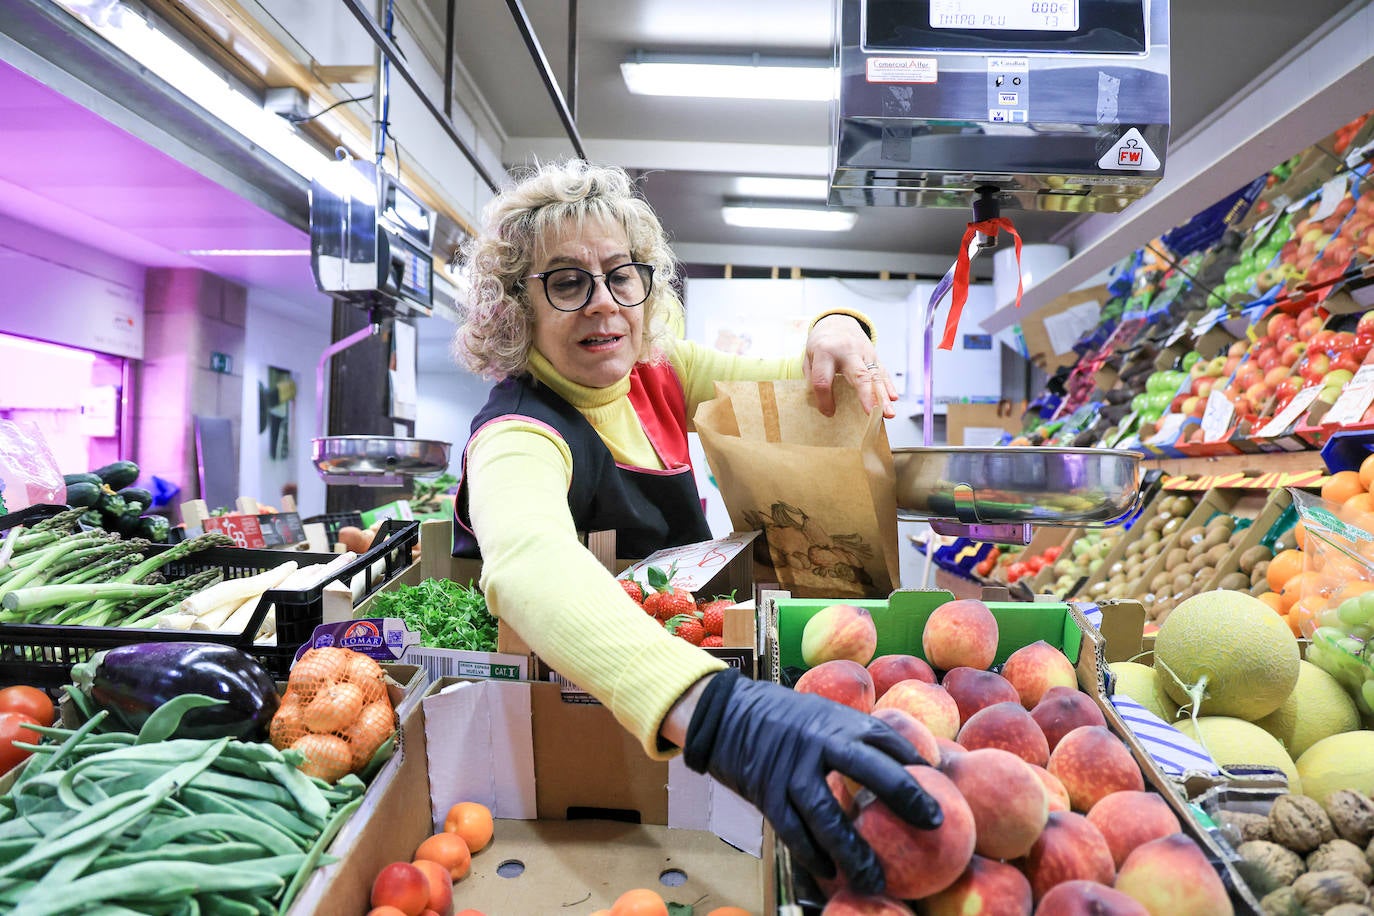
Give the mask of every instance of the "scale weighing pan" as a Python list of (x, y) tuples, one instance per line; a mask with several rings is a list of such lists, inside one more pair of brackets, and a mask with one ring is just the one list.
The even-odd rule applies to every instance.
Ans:
[(344, 476), (364, 478), (372, 477), (383, 478), (437, 474), (448, 468), (451, 443), (433, 440), (354, 435), (316, 438), (312, 440), (313, 463), (321, 474), (333, 477)]

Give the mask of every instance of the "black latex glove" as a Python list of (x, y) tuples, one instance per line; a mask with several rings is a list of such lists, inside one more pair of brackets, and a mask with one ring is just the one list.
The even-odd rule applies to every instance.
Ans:
[(936, 828), (943, 820), (939, 808), (902, 767), (925, 762), (910, 743), (882, 721), (816, 695), (796, 693), (778, 685), (746, 679), (732, 668), (710, 677), (685, 734), (684, 761), (691, 770), (708, 773), (759, 808), (800, 865), (819, 878), (833, 879), (837, 865), (857, 893), (881, 893), (886, 882), (875, 854), (854, 830), (825, 781), (829, 771), (837, 770), (867, 787), (896, 814), (919, 828)]

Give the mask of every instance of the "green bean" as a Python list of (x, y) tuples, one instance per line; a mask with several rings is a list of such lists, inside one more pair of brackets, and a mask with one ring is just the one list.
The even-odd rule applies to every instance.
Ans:
[(147, 718), (140, 729), (136, 742), (137, 745), (164, 743), (175, 733), (186, 713), (197, 708), (224, 705), (227, 701), (198, 694), (184, 694), (173, 698), (157, 707)]
[(271, 858), (235, 867), (206, 868), (203, 864), (173, 861), (147, 861), (125, 867), (114, 873), (101, 872), (81, 878), (64, 887), (60, 895), (39, 887), (23, 897), (11, 916), (58, 916), (66, 912), (83, 912), (85, 907), (96, 903), (125, 900), (131, 901), (176, 899), (185, 896), (226, 891), (250, 891), (273, 890), (282, 886), (282, 878), (272, 872), (273, 866), (259, 867), (262, 863), (272, 863)]
[(106, 712), (102, 711), (91, 718), (63, 741), (63, 743), (55, 753), (29, 762), (19, 774), (15, 783), (15, 788), (45, 773), (71, 753), (73, 749), (80, 744), (85, 737), (101, 723), (106, 716)]
[[(164, 860), (234, 863), (261, 858), (263, 849), (261, 844), (237, 841), (220, 843), (169, 843), (156, 850), (157, 856)], [(103, 857), (101, 861), (102, 870), (109, 871), (147, 860), (147, 851), (131, 851), (129, 846), (124, 851), (112, 852)]]
[(324, 851), (350, 817), (361, 805), (363, 800), (361, 796), (339, 808), (330, 819), (319, 836), (306, 854), (304, 861), (288, 885), (279, 902), (277, 914), (285, 914), (301, 889), (320, 862)]
[(25, 894), (38, 885), (38, 881), (26, 880), (15, 880), (13, 881), (0, 881), (0, 904), (11, 906), (15, 905)]
[(80, 689), (72, 684), (67, 684), (62, 686), (68, 698), (83, 720), (88, 721), (98, 715), (104, 717), (104, 710), (97, 711), (89, 697)]
[(262, 768), (283, 787), (289, 792), (304, 818), (317, 827), (323, 827), (328, 820), (331, 810), (331, 804), (306, 776), (297, 769), (282, 763), (263, 763)]
[(228, 758), (262, 762), (277, 762), (285, 760), (285, 755), (270, 743), (243, 741), (231, 741), (222, 754), (220, 760)]
[(191, 784), (203, 789), (217, 791), (241, 797), (271, 802), (282, 805), (293, 805), (294, 801), (289, 792), (274, 783), (253, 780), (207, 770), (196, 777)]
[(298, 846), (305, 847), (318, 835), (319, 828), (309, 824), (282, 806), (265, 802), (249, 801), (233, 797), (208, 794), (219, 803), (217, 813), (237, 813), (269, 822), (282, 832), (294, 838)]
[(227, 896), (228, 895), (207, 895), (201, 900), (202, 912), (209, 916), (257, 916), (258, 909), (250, 903)]
[(145, 831), (137, 841), (128, 847), (129, 852), (155, 850), (164, 843), (172, 841), (182, 836), (208, 831), (217, 831), (255, 842), (264, 849), (277, 855), (299, 854), (299, 850), (293, 840), (265, 822), (238, 815), (218, 814), (205, 814), (180, 818), (159, 828)]
[(222, 756), (215, 764), (212, 770), (260, 781), (270, 781), (270, 776), (263, 770), (264, 762), (245, 759), (226, 759)]
[(63, 888), (86, 873), (97, 860), (101, 857), (117, 838), (111, 836), (102, 838), (75, 852), (58, 859), (38, 883), (42, 886), (53, 888)]

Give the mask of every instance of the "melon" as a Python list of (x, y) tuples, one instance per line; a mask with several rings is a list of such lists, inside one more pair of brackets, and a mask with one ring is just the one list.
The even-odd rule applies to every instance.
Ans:
[(1223, 768), (1245, 765), (1270, 767), (1282, 771), (1287, 776), (1289, 792), (1300, 793), (1302, 783), (1300, 771), (1278, 740), (1254, 723), (1234, 717), (1204, 716), (1195, 721), (1185, 718), (1175, 724), (1179, 732), (1201, 743), (1216, 763)]
[(1151, 666), (1135, 662), (1123, 661), (1110, 663), (1108, 666), (1115, 676), (1115, 692), (1123, 694), (1139, 703), (1146, 709), (1168, 724), (1175, 721), (1179, 707), (1163, 690), (1157, 671)]
[(1298, 679), (1300, 657), (1298, 644), (1286, 621), (1267, 604), (1245, 593), (1216, 589), (1196, 595), (1177, 605), (1161, 626), (1154, 641), (1155, 664), (1168, 696), (1181, 706), (1191, 704), (1190, 688), (1201, 698), (1194, 711), (1196, 715), (1237, 717), (1253, 722), (1277, 710), (1292, 691)]
[(1374, 795), (1374, 731), (1354, 730), (1321, 739), (1308, 748), (1297, 761), (1297, 768), (1303, 782), (1303, 793), (1322, 803), (1331, 793), (1341, 789), (1353, 789), (1368, 795)]
[(1293, 690), (1276, 711), (1256, 721), (1259, 726), (1279, 740), (1295, 761), (1317, 741), (1332, 735), (1359, 729), (1362, 723), (1355, 703), (1339, 682), (1330, 674), (1306, 660), (1300, 662), (1299, 678)]

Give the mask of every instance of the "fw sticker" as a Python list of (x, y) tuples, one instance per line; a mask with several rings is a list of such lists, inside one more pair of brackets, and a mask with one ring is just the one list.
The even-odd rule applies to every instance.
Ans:
[(1161, 165), (1160, 160), (1144, 139), (1139, 130), (1133, 127), (1126, 131), (1118, 140), (1100, 159), (1098, 165), (1102, 169), (1137, 171), (1150, 171), (1159, 169)]

